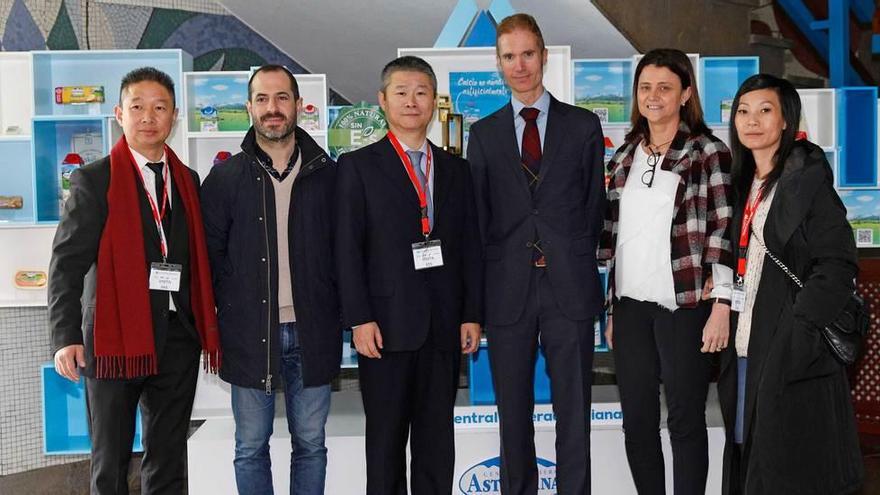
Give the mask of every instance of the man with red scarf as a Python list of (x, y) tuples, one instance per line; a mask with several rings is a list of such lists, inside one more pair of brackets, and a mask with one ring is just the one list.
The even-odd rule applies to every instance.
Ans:
[(127, 475), (139, 403), (142, 415), (144, 455), (141, 468), (142, 494), (183, 493), (187, 484), (183, 459), (201, 352), (205, 352), (205, 365), (215, 371), (219, 360), (218, 335), (210, 272), (199, 202), (197, 174), (185, 166), (165, 143), (177, 115), (173, 80), (166, 74), (149, 66), (130, 72), (122, 79), (119, 104), (115, 109), (116, 120), (125, 132), (109, 155), (72, 173), (70, 195), (64, 205), (54, 241), (49, 273), (49, 315), (56, 372), (73, 381), (85, 376), (91, 443), (91, 494), (128, 494)]

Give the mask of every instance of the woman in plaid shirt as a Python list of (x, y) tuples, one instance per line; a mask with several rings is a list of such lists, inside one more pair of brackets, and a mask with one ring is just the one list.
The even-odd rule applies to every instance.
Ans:
[(630, 132), (608, 165), (610, 178), (606, 216), (598, 254), (609, 266), (609, 302), (606, 338), (614, 353), (622, 407), (627, 457), (638, 493), (665, 493), (665, 472), (659, 432), (660, 413), (659, 390), (661, 380), (664, 385), (674, 464), (674, 491), (676, 495), (705, 493), (708, 465), (708, 442), (704, 411), (710, 376), (710, 355), (727, 347), (732, 276), (732, 255), (728, 229), (733, 210), (730, 203), (730, 150), (705, 126), (691, 61), (679, 50), (659, 49), (646, 53), (636, 68), (633, 91), (637, 101), (632, 110)]

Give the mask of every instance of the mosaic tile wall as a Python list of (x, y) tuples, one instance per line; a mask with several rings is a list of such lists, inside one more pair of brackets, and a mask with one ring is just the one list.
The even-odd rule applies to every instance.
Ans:
[(41, 388), (39, 372), (40, 365), (51, 360), (46, 307), (28, 308), (0, 308), (0, 476), (8, 475), (43, 467), (67, 463), (88, 458), (85, 456), (44, 456), (43, 451)]
[[(209, 0), (0, 0), (0, 50), (13, 51), (47, 50), (126, 49), (181, 48), (193, 56), (193, 71), (222, 70), (247, 70), (251, 67), (268, 63), (284, 64), (295, 73), (309, 73), (300, 64), (224, 9), (219, 3)], [(341, 105), (350, 103), (330, 88), (330, 105)]]

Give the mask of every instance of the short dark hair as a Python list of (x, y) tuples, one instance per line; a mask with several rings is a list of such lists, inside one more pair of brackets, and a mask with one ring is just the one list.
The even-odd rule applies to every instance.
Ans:
[(267, 64), (260, 67), (253, 72), (248, 82), (248, 101), (251, 101), (252, 97), (252, 87), (254, 78), (260, 73), (265, 72), (282, 72), (288, 76), (292, 90), (294, 100), (299, 100), (299, 90), (297, 81), (291, 71), (285, 66), (277, 64)]
[(733, 100), (731, 109), (733, 115), (729, 122), (732, 159), (732, 180), (736, 194), (741, 198), (746, 197), (749, 193), (756, 169), (753, 153), (741, 143), (736, 128), (736, 112), (742, 96), (753, 91), (765, 89), (773, 89), (779, 98), (781, 111), (785, 126), (780, 137), (780, 144), (773, 158), (773, 168), (762, 186), (762, 195), (767, 193), (782, 174), (785, 162), (795, 146), (797, 133), (799, 129), (801, 112), (801, 101), (796, 89), (789, 81), (769, 74), (756, 74), (746, 79), (739, 88)]
[[(680, 119), (689, 127), (692, 136), (712, 133), (705, 123), (699, 96), (694, 69), (689, 57), (682, 50), (662, 48), (652, 50), (645, 54), (639, 62), (634, 74), (632, 90), (633, 98), (637, 100), (637, 95), (640, 75), (644, 68), (650, 65), (667, 68), (680, 79), (682, 90), (690, 88), (692, 92), (686, 103), (679, 110)], [(641, 140), (650, 138), (650, 132), (646, 118), (640, 114), (637, 101), (633, 101), (630, 120), (631, 129), (624, 139), (628, 142), (637, 142)]]
[(172, 78), (166, 73), (153, 67), (141, 67), (128, 72), (123, 78), (120, 87), (119, 102), (121, 105), (125, 90), (130, 86), (134, 84), (146, 81), (156, 82), (166, 88), (171, 96), (172, 107), (176, 107), (174, 82)]
[(540, 29), (534, 17), (525, 13), (517, 13), (504, 18), (498, 25), (496, 29), (496, 53), (498, 53), (498, 40), (502, 35), (510, 33), (517, 30), (524, 30), (533, 34), (538, 40), (539, 50), (542, 54), (545, 48), (545, 43)]
[(381, 91), (384, 93), (389, 83), (392, 74), (399, 71), (408, 71), (419, 72), (425, 74), (429, 77), (435, 97), (437, 93), (437, 78), (430, 64), (420, 57), (412, 56), (403, 56), (395, 59), (388, 63), (383, 69), (381, 75), (381, 83), (382, 81)]

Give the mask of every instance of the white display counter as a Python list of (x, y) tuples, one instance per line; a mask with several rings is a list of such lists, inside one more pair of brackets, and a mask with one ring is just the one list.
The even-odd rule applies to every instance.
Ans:
[[(460, 390), (456, 409), (456, 456), (453, 495), (498, 495), (498, 433), (495, 406), (471, 406), (466, 403), (467, 390)], [(359, 391), (334, 392), (327, 428), (328, 467), (325, 493), (335, 495), (355, 495), (364, 493), (366, 476), (364, 456), (364, 418)], [(592, 477), (592, 492), (603, 495), (636, 494), (626, 460), (617, 389), (613, 386), (596, 386), (593, 390), (593, 423), (591, 435)], [(232, 418), (210, 418), (193, 434), (188, 443), (189, 491), (190, 495), (218, 495), (236, 493), (233, 467), (234, 427)], [(539, 495), (555, 495), (555, 436), (551, 405), (537, 405), (535, 410), (536, 452), (539, 459)], [(282, 406), (276, 409), (275, 432), (270, 442), (275, 493), (288, 493), (289, 486), (290, 439)], [(720, 493), (722, 452), (724, 436), (714, 385), (710, 392), (708, 409), (710, 466), (707, 493)], [(668, 492), (672, 493), (672, 460), (664, 409), (662, 439), (666, 464)]]

